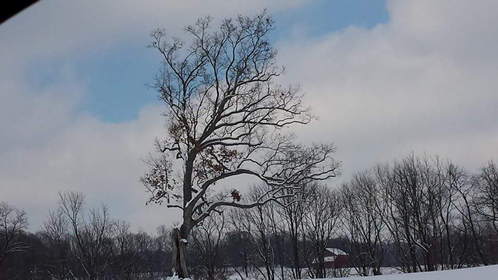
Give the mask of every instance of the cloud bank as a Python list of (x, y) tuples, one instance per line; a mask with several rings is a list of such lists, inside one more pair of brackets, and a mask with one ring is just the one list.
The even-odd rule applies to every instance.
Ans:
[[(397, 1), (387, 2), (391, 21), (369, 30), (353, 27), (313, 39), (301, 33), (277, 42), (280, 63), (286, 66), (287, 74), (281, 79), (282, 83), (300, 83), (319, 120), (296, 131), (304, 142), (335, 142), (338, 147), (337, 158), (342, 161), (344, 178), (377, 162), (383, 162), (402, 157), (412, 152), (449, 157), (473, 171), (488, 160), (498, 156), (498, 80), (498, 57), (495, 52), (498, 48), (497, 1), (473, 3), (469, 1)], [(0, 85), (0, 199), (27, 210), (33, 231), (37, 230), (50, 209), (56, 207), (58, 190), (78, 190), (87, 194), (89, 206), (107, 203), (114, 217), (127, 220), (137, 227), (152, 231), (160, 224), (171, 224), (178, 216), (161, 206), (144, 206), (148, 195), (138, 181), (146, 166), (140, 160), (153, 150), (152, 141), (163, 133), (162, 106), (151, 105), (141, 109), (136, 120), (122, 123), (106, 123), (82, 109), (90, 80), (80, 79), (77, 60), (92, 59), (92, 52), (103, 49), (112, 51), (117, 45), (130, 40), (139, 40), (146, 45), (150, 29), (163, 26), (180, 34), (181, 28), (207, 13), (217, 18), (260, 12), (267, 4), (265, 0), (249, 4), (245, 1), (219, 1), (184, 1), (169, 5), (163, 1), (152, 1), (145, 4), (134, 1), (115, 2), (111, 1), (66, 3), (45, 1), (32, 7), (0, 27), (1, 52)], [(270, 13), (300, 8), (301, 1), (275, 1), (270, 4)], [(331, 186), (340, 184), (340, 178), (330, 181)], [(148, 59), (158, 59), (152, 55)]]
[(498, 154), (498, 98), (497, 91), (498, 57), (495, 51), (498, 46), (498, 27), (495, 23), (498, 4), (494, 1), (483, 1), (479, 5), (465, 1), (393, 1), (388, 3), (390, 22), (368, 30), (351, 27), (343, 31), (318, 38), (295, 38), (279, 44), (281, 59), (286, 64), (288, 72), (283, 81), (299, 81), (308, 94), (308, 100), (321, 120), (299, 131), (307, 141), (333, 140), (338, 146), (338, 155), (343, 162), (345, 176), (371, 166), (377, 162), (386, 162), (412, 153), (446, 156), (473, 171)]

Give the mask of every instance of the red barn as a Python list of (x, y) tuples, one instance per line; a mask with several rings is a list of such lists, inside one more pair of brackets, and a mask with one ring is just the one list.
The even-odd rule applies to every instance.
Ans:
[(348, 267), (349, 265), (349, 258), (348, 254), (341, 250), (337, 248), (326, 248), (326, 250), (324, 254), (324, 263), (326, 268), (341, 268)]

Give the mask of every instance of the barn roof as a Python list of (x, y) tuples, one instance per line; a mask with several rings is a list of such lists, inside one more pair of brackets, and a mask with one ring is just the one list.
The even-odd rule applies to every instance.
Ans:
[(337, 248), (326, 248), (327, 251), (334, 254), (339, 256), (340, 255), (346, 255), (348, 254), (343, 251)]

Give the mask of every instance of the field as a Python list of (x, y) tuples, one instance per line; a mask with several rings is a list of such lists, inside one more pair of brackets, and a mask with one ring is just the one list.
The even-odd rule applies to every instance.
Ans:
[[(365, 277), (361, 279), (368, 280), (479, 280), (496, 279), (498, 276), (498, 265), (494, 265), (492, 266), (482, 267), (443, 271), (429, 272), (416, 273), (408, 274), (400, 274), (376, 276)], [(329, 279), (335, 279), (333, 278), (326, 278)]]

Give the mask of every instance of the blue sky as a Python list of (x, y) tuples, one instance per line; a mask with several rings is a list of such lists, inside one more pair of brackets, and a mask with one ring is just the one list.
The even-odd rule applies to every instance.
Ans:
[(304, 27), (309, 37), (319, 37), (351, 26), (355, 26), (370, 29), (379, 24), (388, 22), (389, 18), (385, 0), (360, 0), (340, 1), (334, 0), (330, 1), (324, 0), (318, 0), (309, 2), (300, 9), (291, 10), (286, 12), (278, 13), (274, 17), (277, 23), (276, 39), (290, 36), (293, 28), (300, 26)]
[(482, 0), (479, 5), (467, 0), (420, 0), (416, 1), (338, 0), (331, 1), (283, 0), (195, 0), (175, 1), (153, 0), (144, 1), (126, 0), (72, 1), (42, 0), (0, 26), (0, 193), (1, 199), (27, 211), (32, 231), (38, 230), (49, 210), (57, 206), (58, 191), (71, 190), (85, 192), (89, 205), (108, 204), (113, 217), (130, 221), (135, 227), (153, 232), (158, 225), (177, 222), (178, 214), (161, 206), (145, 206), (148, 196), (138, 179), (147, 169), (142, 160), (153, 148), (153, 139), (164, 135), (163, 105), (157, 100), (156, 93), (143, 85), (151, 82), (160, 64), (160, 56), (146, 47), (152, 28), (165, 27), (170, 35), (181, 35), (183, 27), (208, 14), (217, 19), (238, 15), (254, 15), (266, 8), (276, 21), (277, 28), (270, 38), (279, 51), (278, 62), (286, 67), (286, 74), (277, 81), (283, 84), (299, 84), (306, 95), (305, 102), (319, 119), (294, 131), (301, 143), (332, 142), (337, 146), (336, 159), (342, 162), (342, 177), (327, 182), (333, 189), (353, 174), (379, 163), (390, 162), (412, 153), (442, 156), (473, 171), (489, 160), (498, 158), (498, 98), (496, 93), (498, 70), (498, 24), (498, 0)]
[[(80, 106), (80, 110), (91, 114), (106, 122), (126, 122), (136, 119), (139, 111), (144, 106), (159, 103), (156, 93), (148, 89), (144, 84), (151, 83), (158, 67), (159, 57), (151, 50), (146, 48), (148, 41), (132, 40), (126, 40), (115, 47), (75, 54), (70, 58), (77, 75), (86, 85), (88, 92)], [(333, 32), (354, 26), (370, 29), (379, 24), (386, 23), (389, 18), (384, 0), (363, 0), (333, 1), (321, 0), (308, 2), (297, 9), (292, 9), (274, 13), (277, 29), (270, 35), (274, 42), (290, 37), (297, 28), (308, 38), (317, 38)], [(38, 72), (33, 69), (52, 69), (61, 67), (62, 59), (50, 59), (36, 62), (29, 74), (29, 78), (35, 87), (42, 87), (53, 82), (55, 71)], [(144, 35), (137, 37), (148, 39)]]

